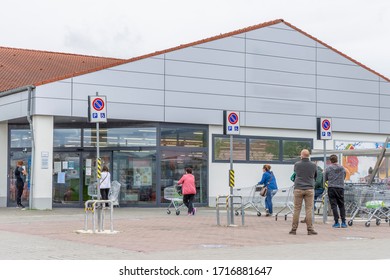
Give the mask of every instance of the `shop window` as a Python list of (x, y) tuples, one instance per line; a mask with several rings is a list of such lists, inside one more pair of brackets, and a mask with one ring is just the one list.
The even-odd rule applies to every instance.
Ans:
[(207, 130), (203, 128), (178, 128), (161, 128), (161, 146), (172, 147), (180, 146), (181, 147), (207, 147)]
[(53, 144), (54, 147), (80, 147), (81, 145), (81, 129), (54, 129)]
[(279, 140), (269, 139), (249, 139), (249, 160), (252, 161), (275, 161), (279, 160), (280, 155), (279, 146)]
[(11, 129), (10, 138), (10, 147), (13, 148), (31, 148), (31, 131), (28, 129)]
[[(124, 128), (105, 128), (99, 130), (99, 146), (104, 147), (123, 147), (156, 146), (156, 127), (141, 127), (143, 128), (135, 127), (126, 127)], [(92, 129), (84, 129), (84, 147), (96, 147), (96, 129)]]
[(300, 159), (300, 153), (302, 149), (307, 149), (310, 151), (312, 147), (312, 141), (306, 140), (283, 140), (283, 161), (287, 161), (291, 162), (292, 161), (294, 162)]
[[(226, 161), (230, 160), (230, 138), (228, 137), (214, 137), (214, 159), (218, 161)], [(234, 137), (233, 140), (233, 160), (236, 161), (245, 161), (246, 159), (246, 138), (240, 138)]]

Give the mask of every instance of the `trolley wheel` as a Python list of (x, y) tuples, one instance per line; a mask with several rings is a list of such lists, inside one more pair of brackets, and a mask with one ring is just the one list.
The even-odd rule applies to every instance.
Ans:
[(257, 212), (257, 216), (261, 217), (260, 216), (262, 215), (261, 212)]
[(237, 211), (235, 211), (235, 215), (238, 216), (239, 214), (239, 212)]
[(168, 215), (172, 213), (171, 212), (168, 208), (167, 210), (167, 213)]
[(365, 225), (366, 227), (370, 227), (370, 222), (366, 222)]
[(378, 227), (381, 223), (381, 220), (380, 219), (376, 219), (376, 224)]
[(180, 215), (180, 210), (176, 210), (176, 215)]
[(277, 215), (275, 215), (275, 221), (277, 221)]
[(351, 226), (353, 225), (353, 221), (351, 219), (349, 222), (348, 220), (348, 225)]
[(285, 215), (285, 221), (287, 221), (287, 215)]
[(390, 221), (389, 220), (387, 217), (385, 220), (386, 223)]

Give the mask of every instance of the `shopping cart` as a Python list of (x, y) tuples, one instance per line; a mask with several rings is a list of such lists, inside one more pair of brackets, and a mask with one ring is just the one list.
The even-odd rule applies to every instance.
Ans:
[(344, 192), (348, 194), (348, 199), (353, 198), (355, 201), (348, 201), (348, 209), (349, 209), (353, 206), (351, 217), (348, 222), (348, 225), (351, 226), (354, 224), (354, 221), (361, 221), (365, 222), (365, 226), (368, 227), (370, 226), (372, 220), (374, 219), (377, 226), (381, 225), (381, 220), (386, 220), (384, 221), (389, 222), (390, 218), (390, 190), (387, 189), (387, 186), (379, 185), (356, 185), (352, 187), (354, 188), (349, 188)]
[(93, 183), (89, 185), (88, 186), (88, 197), (89, 195), (92, 200), (97, 200), (98, 196), (98, 194), (97, 183)]
[(117, 181), (113, 181), (111, 184), (111, 187), (108, 195), (109, 201), (110, 199), (113, 203), (113, 206), (118, 206), (119, 208), (119, 196), (121, 184)]
[(257, 213), (257, 216), (262, 216), (261, 212), (260, 207), (264, 207), (264, 198), (260, 196), (260, 192), (261, 186), (257, 185), (255, 185), (251, 187), (240, 188), (236, 188), (233, 190), (237, 193), (235, 195), (241, 196), (243, 200), (243, 205), (240, 207), (235, 209), (235, 215), (243, 214), (245, 210), (246, 209), (251, 208), (251, 207), (255, 209)]
[(281, 192), (287, 192), (287, 194), (285, 202), (283, 208), (276, 213), (275, 216), (275, 221), (277, 221), (278, 217), (278, 215), (283, 213), (285, 219), (286, 221), (289, 214), (293, 214), (294, 204), (293, 200), (294, 200), (293, 192), (294, 190), (294, 185), (293, 185), (287, 189), (280, 189)]
[(170, 203), (168, 207), (167, 208), (167, 214), (171, 214), (171, 212), (170, 208), (173, 207), (175, 210), (176, 215), (180, 215), (180, 209), (184, 206), (183, 201), (183, 199), (181, 191), (181, 187), (176, 185), (177, 186), (170, 187), (166, 187), (164, 190), (164, 199), (170, 201)]

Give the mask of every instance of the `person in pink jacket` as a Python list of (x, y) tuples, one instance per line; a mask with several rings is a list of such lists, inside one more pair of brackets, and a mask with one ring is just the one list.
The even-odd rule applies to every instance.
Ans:
[(187, 167), (185, 170), (186, 170), (186, 174), (184, 174), (178, 182), (178, 185), (182, 185), (183, 203), (187, 206), (188, 210), (188, 216), (195, 215), (197, 209), (193, 207), (193, 201), (196, 193), (195, 180), (195, 179), (192, 173), (192, 168)]

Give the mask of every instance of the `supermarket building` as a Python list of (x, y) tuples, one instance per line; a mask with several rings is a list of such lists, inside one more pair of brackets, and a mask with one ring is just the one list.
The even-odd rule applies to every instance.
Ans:
[[(55, 207), (80, 207), (88, 197), (88, 186), (96, 180), (95, 170), (97, 133), (95, 124), (88, 122), (88, 96), (106, 96), (108, 122), (100, 124), (99, 134), (100, 154), (103, 164), (109, 167), (113, 179), (121, 183), (120, 206), (158, 207), (166, 204), (164, 189), (173, 186), (187, 165), (193, 168), (197, 186), (196, 204), (214, 206), (216, 196), (229, 193), (229, 137), (223, 134), (223, 110), (240, 112), (240, 135), (234, 137), (234, 166), (236, 187), (251, 187), (261, 179), (263, 163), (271, 164), (280, 188), (291, 186), (289, 178), (301, 148), (322, 149), (323, 141), (316, 139), (316, 121), (319, 116), (332, 118), (333, 139), (326, 142), (329, 149), (379, 146), (390, 133), (390, 80), (283, 20), (275, 20), (173, 48), (126, 60), (50, 52), (0, 47), (0, 207), (15, 207), (15, 186), (14, 169), (17, 160), (23, 160), (29, 172), (23, 199), (33, 209), (51, 209)], [(359, 180), (367, 174), (364, 159), (357, 167), (356, 160), (344, 162), (351, 165), (350, 180)]]

